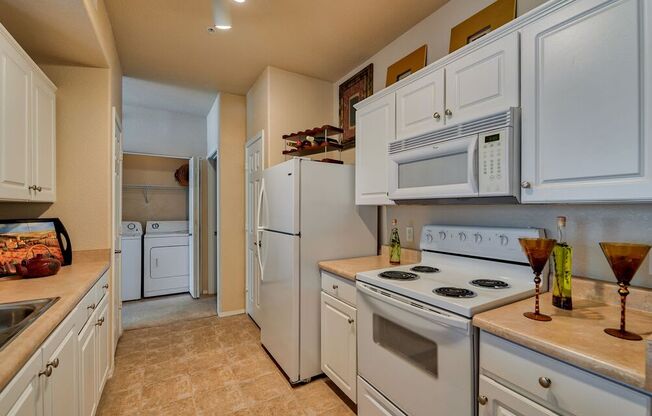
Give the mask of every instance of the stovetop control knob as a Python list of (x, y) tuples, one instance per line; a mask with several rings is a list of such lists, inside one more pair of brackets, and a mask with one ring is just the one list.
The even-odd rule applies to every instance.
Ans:
[(433, 238), (432, 234), (428, 232), (425, 237), (427, 242), (427, 243), (431, 243), (433, 242)]
[(475, 233), (474, 235), (475, 243), (479, 244), (481, 243), (483, 239), (481, 234), (479, 233)]
[(467, 237), (465, 233), (464, 232), (460, 232), (459, 235), (459, 240), (462, 241), (466, 241)]
[(446, 233), (444, 231), (440, 231), (439, 234), (439, 236), (441, 240), (445, 240), (446, 238)]
[(500, 240), (500, 244), (503, 246), (504, 246), (508, 245), (509, 241), (508, 237), (504, 234), (499, 236)]

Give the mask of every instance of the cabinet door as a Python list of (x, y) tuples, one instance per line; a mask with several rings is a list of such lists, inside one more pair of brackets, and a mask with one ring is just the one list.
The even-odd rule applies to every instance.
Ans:
[(396, 140), (404, 139), (417, 136), (443, 127), (445, 123), (444, 112), (444, 70), (437, 70), (397, 90), (396, 95)]
[(31, 66), (0, 33), (0, 200), (29, 200), (31, 196), (28, 187), (32, 185), (31, 180), (31, 148), (32, 140), (30, 126)]
[(33, 201), (54, 202), (56, 190), (56, 98), (54, 90), (40, 75), (35, 74), (33, 78), (32, 124), (33, 128), (32, 164), (32, 182), (37, 188), (33, 193)]
[(646, 0), (579, 0), (527, 26), (522, 33), (522, 202), (570, 202), (652, 200), (652, 59), (649, 53), (652, 48), (652, 3)]
[(479, 383), (478, 416), (557, 416), (557, 414), (541, 406), (536, 403), (501, 385), (485, 376), (481, 374)]
[(389, 142), (395, 138), (395, 94), (390, 94), (366, 106), (358, 108), (356, 114), (357, 121), (356, 132), (356, 205), (389, 205), (394, 204), (387, 198), (388, 186), (388, 156), (387, 149)]
[(458, 59), (445, 67), (446, 87), (446, 124), (456, 124), (506, 110), (510, 107), (519, 107), (519, 34), (514, 32)]
[(79, 397), (78, 399), (79, 385), (78, 345), (77, 332), (73, 319), (66, 319), (42, 347), (44, 354), (44, 367), (52, 366), (52, 372), (50, 376), (43, 378), (44, 416), (73, 416), (78, 414)]
[(42, 357), (40, 349), (27, 363), (4, 389), (0, 394), (0, 415), (15, 416), (41, 416), (43, 413), (43, 402), (40, 387), (40, 378), (39, 373), (41, 369)]
[(104, 297), (104, 298), (98, 307), (97, 319), (95, 323), (96, 331), (97, 355), (97, 396), (98, 401), (101, 396), (106, 380), (107, 380), (110, 366), (110, 331), (109, 310), (107, 301), (108, 297)]
[(95, 326), (97, 314), (93, 314), (80, 334), (78, 338), (79, 342), (79, 363), (80, 367), (79, 390), (79, 407), (81, 415), (85, 416), (94, 414), (96, 409), (97, 375), (97, 354), (96, 331)]
[(356, 376), (357, 372), (356, 343), (356, 310), (352, 307), (323, 292), (321, 292), (321, 367), (324, 372), (352, 401), (356, 403)]

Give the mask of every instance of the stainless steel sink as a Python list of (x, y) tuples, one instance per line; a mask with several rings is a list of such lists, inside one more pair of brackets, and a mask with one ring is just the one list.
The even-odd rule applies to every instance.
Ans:
[(55, 298), (51, 298), (32, 300), (17, 302), (0, 304), (0, 351), (12, 340), (32, 323), (60, 298)]

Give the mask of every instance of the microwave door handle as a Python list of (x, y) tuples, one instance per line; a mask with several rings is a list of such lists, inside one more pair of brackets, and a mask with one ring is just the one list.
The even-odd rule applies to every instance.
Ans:
[(479, 184), (478, 177), (479, 179), (478, 144), (479, 140), (477, 135), (472, 138), (469, 144), (468, 151), (468, 171), (469, 183), (471, 187), (473, 192), (477, 194), (479, 191)]
[(356, 290), (363, 292), (363, 294), (412, 313), (434, 322), (451, 327), (460, 329), (466, 332), (469, 332), (469, 320), (447, 314), (435, 312), (436, 311), (416, 307), (395, 298), (381, 294), (361, 283), (356, 286)]

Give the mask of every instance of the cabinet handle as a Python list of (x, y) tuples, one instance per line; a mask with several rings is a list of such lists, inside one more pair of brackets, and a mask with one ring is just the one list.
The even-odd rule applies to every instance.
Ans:
[(46, 365), (46, 369), (38, 373), (39, 376), (46, 375), (44, 376), (49, 377), (52, 375), (53, 369), (52, 365), (48, 364)]
[(354, 319), (352, 318), (348, 318), (348, 322), (349, 324), (353, 324), (354, 323)]
[(94, 309), (96, 308), (96, 304), (94, 303), (93, 303), (89, 305), (88, 304), (87, 309), (95, 310)]
[(540, 385), (544, 388), (548, 388), (550, 387), (552, 382), (551, 381), (548, 377), (540, 377), (538, 380)]
[(43, 191), (42, 190), (42, 187), (38, 186), (37, 187), (36, 185), (34, 189), (38, 191), (39, 192)]
[(441, 118), (441, 115), (437, 112), (436, 111), (433, 115), (433, 118), (437, 120), (438, 122)]
[(531, 188), (531, 183), (527, 181), (522, 181), (521, 183), (521, 187), (524, 189), (528, 189)]
[(96, 324), (94, 325), (98, 326), (102, 326), (105, 320), (105, 319), (106, 318), (102, 317), (98, 319)]
[(451, 110), (450, 109), (446, 109), (445, 111), (445, 115), (448, 117), (451, 117), (453, 114)]
[(109, 288), (109, 284), (107, 283), (103, 285), (102, 288), (107, 289)]
[(54, 367), (52, 368), (56, 368), (59, 366), (60, 362), (59, 358), (57, 357), (50, 361), (46, 364), (46, 368), (48, 366)]
[(487, 396), (481, 395), (478, 398), (478, 403), (483, 406), (487, 404), (488, 400)]
[(332, 287), (335, 291), (336, 290), (338, 289), (338, 285), (337, 284), (333, 284)]
[(36, 185), (31, 185), (33, 186), (30, 186), (29, 185), (28, 190), (32, 190), (36, 191), (37, 188)]

